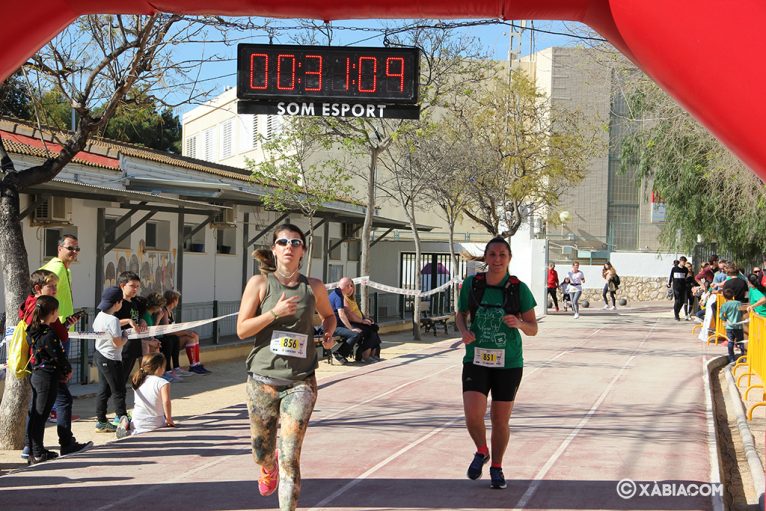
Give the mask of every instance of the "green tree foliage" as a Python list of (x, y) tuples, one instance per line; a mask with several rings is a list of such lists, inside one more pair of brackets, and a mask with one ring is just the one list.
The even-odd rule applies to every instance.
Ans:
[(31, 110), (30, 99), (24, 88), (23, 76), (21, 72), (17, 71), (16, 73), (7, 78), (4, 82), (0, 82), (0, 115), (5, 116), (9, 116), (24, 119), (28, 119), (31, 114)]
[(179, 118), (169, 109), (159, 110), (153, 101), (147, 100), (134, 103), (126, 103), (119, 108), (115, 115), (106, 125), (103, 136), (110, 139), (141, 145), (148, 148), (180, 154), (181, 150), (181, 124)]
[(296, 117), (287, 119), (278, 135), (269, 140), (260, 139), (265, 158), (261, 163), (248, 159), (246, 163), (255, 181), (268, 184), (273, 187), (272, 193), (264, 197), (264, 202), (267, 207), (281, 212), (300, 211), (309, 221), (308, 251), (306, 274), (310, 275), (314, 244), (313, 240), (314, 220), (323, 207), (330, 202), (349, 200), (352, 190), (349, 184), (349, 174), (339, 160), (325, 157), (332, 146), (332, 138), (323, 135), (323, 127), (318, 119), (307, 117)]
[(638, 178), (647, 183), (646, 190), (660, 197), (666, 207), (666, 218), (659, 239), (665, 248), (690, 252), (696, 243), (698, 234), (708, 241), (717, 241), (719, 248), (733, 254), (744, 262), (760, 255), (766, 245), (766, 189), (762, 181), (650, 79), (633, 71), (625, 73), (626, 79), (622, 91), (627, 105), (629, 129), (621, 145), (621, 160), (623, 169), (633, 166)]
[(471, 156), (472, 172), (466, 183), (466, 189), (471, 197), (464, 214), (481, 225), (492, 235), (513, 236), (526, 217), (535, 212), (544, 212), (554, 207), (565, 189), (583, 178), (588, 160), (602, 150), (596, 126), (589, 126), (580, 113), (551, 108), (547, 99), (523, 71), (513, 71), (510, 82), (507, 78), (492, 79), (472, 102), (466, 103), (457, 121), (462, 123), (466, 149)]

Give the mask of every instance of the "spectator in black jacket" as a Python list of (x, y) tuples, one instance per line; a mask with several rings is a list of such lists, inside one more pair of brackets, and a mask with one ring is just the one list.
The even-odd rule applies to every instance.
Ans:
[(727, 280), (723, 283), (722, 288), (723, 290), (730, 289), (734, 292), (734, 300), (745, 302), (745, 298), (748, 290), (748, 286), (747, 281), (744, 276), (739, 271), (736, 265), (732, 261), (727, 267)]
[(43, 462), (57, 457), (56, 453), (45, 449), (44, 444), (44, 434), (46, 422), (56, 399), (59, 383), (68, 381), (71, 376), (72, 370), (63, 348), (62, 341), (51, 326), (58, 318), (58, 300), (51, 296), (43, 295), (37, 298), (31, 322), (27, 329), (28, 340), (31, 348), (31, 354), (29, 362), (32, 373), (30, 380), (32, 388), (32, 404), (30, 408), (27, 430), (31, 451), (27, 461), (29, 465)]
[(686, 301), (686, 287), (687, 289), (686, 279), (688, 274), (688, 270), (685, 265), (687, 261), (685, 257), (681, 256), (678, 260), (674, 260), (667, 285), (667, 287), (672, 288), (674, 296), (674, 316), (677, 322), (681, 320), (679, 314)]

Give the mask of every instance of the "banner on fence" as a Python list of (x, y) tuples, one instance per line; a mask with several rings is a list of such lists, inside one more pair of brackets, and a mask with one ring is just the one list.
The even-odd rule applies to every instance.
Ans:
[[(136, 339), (152, 337), (164, 335), (195, 328), (201, 326), (233, 316), (237, 316), (238, 312), (233, 313), (213, 318), (188, 322), (178, 323), (148, 327), (146, 331), (137, 332), (133, 329), (126, 329), (127, 339)], [(70, 332), (69, 339), (102, 339), (109, 338), (109, 334), (90, 332)]]
[[(422, 291), (395, 287), (368, 280), (368, 276), (353, 278), (354, 283), (373, 288), (382, 291), (390, 293), (423, 298), (442, 292), (454, 284), (462, 282), (460, 278), (454, 277), (449, 281), (439, 287), (426, 291)], [(338, 287), (338, 282), (333, 282), (325, 285), (328, 290), (334, 289)]]

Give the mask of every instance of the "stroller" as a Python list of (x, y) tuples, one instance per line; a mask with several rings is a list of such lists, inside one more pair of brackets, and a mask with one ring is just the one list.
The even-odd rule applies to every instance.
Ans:
[(571, 282), (569, 278), (570, 277), (566, 277), (559, 287), (562, 293), (562, 297), (561, 301), (563, 310), (565, 312), (572, 309), (571, 297), (567, 290)]

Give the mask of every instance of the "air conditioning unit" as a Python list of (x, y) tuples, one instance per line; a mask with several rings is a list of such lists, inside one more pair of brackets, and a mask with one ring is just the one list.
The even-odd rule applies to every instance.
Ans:
[(71, 224), (69, 208), (69, 199), (65, 197), (56, 196), (52, 196), (47, 198), (34, 209), (31, 220), (33, 225), (43, 225), (62, 224), (67, 225)]
[(570, 245), (565, 245), (561, 247), (561, 249), (562, 255), (569, 256), (573, 256), (575, 252), (575, 247)]
[(341, 237), (345, 240), (358, 238), (358, 232), (356, 224), (350, 223), (341, 223)]
[(210, 225), (216, 228), (228, 227), (232, 227), (236, 226), (236, 207), (231, 207), (227, 209), (220, 209), (216, 215)]

